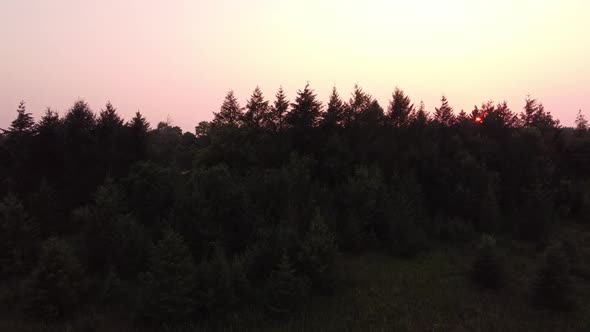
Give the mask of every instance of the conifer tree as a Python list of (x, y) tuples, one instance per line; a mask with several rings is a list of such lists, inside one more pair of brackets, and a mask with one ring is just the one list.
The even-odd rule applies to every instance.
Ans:
[(308, 83), (307, 83), (303, 90), (298, 90), (295, 102), (291, 104), (291, 111), (286, 115), (285, 120), (286, 123), (289, 127), (300, 130), (304, 130), (312, 128), (318, 124), (321, 114), (321, 102), (317, 100), (317, 97), (315, 93)]
[(35, 123), (33, 118), (31, 114), (27, 112), (25, 102), (21, 101), (17, 109), (17, 119), (13, 120), (7, 132), (12, 136), (21, 136), (25, 135), (30, 134), (34, 131), (35, 127)]
[(387, 115), (389, 124), (395, 127), (404, 127), (408, 125), (414, 115), (414, 107), (409, 97), (404, 94), (403, 90), (396, 88), (392, 95), (392, 99), (390, 102)]
[(270, 110), (263, 119), (264, 127), (276, 133), (280, 132), (284, 129), (285, 123), (285, 117), (288, 112), (289, 108), (289, 103), (282, 87), (281, 86), (275, 96), (275, 100)]
[(435, 109), (433, 121), (443, 126), (448, 127), (455, 123), (455, 117), (453, 113), (453, 109), (449, 105), (447, 98), (443, 95), (441, 99), (441, 106)]
[(333, 87), (332, 92), (330, 96), (326, 112), (322, 116), (322, 127), (331, 130), (342, 126), (343, 124), (345, 113), (346, 111), (344, 102), (341, 99), (335, 87)]
[(214, 117), (213, 124), (217, 126), (226, 126), (224, 125), (240, 126), (243, 121), (243, 116), (242, 109), (232, 89), (226, 95), (222, 105), (219, 112), (214, 113)]
[(244, 124), (251, 127), (256, 127), (256, 128), (261, 126), (264, 118), (269, 111), (269, 102), (265, 100), (262, 92), (257, 85), (251, 97), (248, 101), (246, 107), (246, 111), (244, 115)]
[(413, 120), (414, 125), (421, 126), (425, 126), (429, 121), (428, 113), (426, 112), (424, 103), (425, 102), (421, 101), (417, 111)]
[(575, 126), (576, 131), (578, 134), (587, 132), (588, 130), (588, 121), (583, 114), (581, 110), (579, 110), (576, 117), (575, 123), (576, 127)]

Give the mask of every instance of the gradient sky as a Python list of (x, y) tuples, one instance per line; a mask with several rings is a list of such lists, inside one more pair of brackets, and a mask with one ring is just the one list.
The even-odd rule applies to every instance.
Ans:
[(281, 84), (291, 98), (308, 80), (324, 103), (333, 84), (347, 100), (356, 82), (386, 106), (392, 91), (397, 86), (405, 90), (416, 104), (422, 99), (431, 112), (444, 92), (455, 110), (469, 110), (487, 100), (507, 101), (512, 109), (520, 112), (527, 94), (537, 98), (566, 125), (572, 125), (578, 108), (590, 114), (590, 1), (584, 0), (414, 0), (410, 1), (382, 0), (347, 1), (343, 0), (209, 0), (205, 1), (160, 0), (0, 0), (0, 127), (5, 128), (14, 117), (19, 100), (24, 100), (37, 119), (48, 105), (63, 114), (78, 98), (84, 98), (96, 112), (110, 99), (127, 120), (138, 108), (153, 125), (169, 116), (173, 123), (191, 132), (198, 121), (211, 119), (228, 89), (234, 89), (243, 105), (257, 84), (270, 99)]

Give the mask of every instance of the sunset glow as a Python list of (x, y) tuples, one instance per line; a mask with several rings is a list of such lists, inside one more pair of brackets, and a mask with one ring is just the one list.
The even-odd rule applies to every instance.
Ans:
[(153, 124), (169, 117), (185, 130), (191, 130), (198, 121), (211, 119), (228, 89), (233, 89), (243, 105), (257, 84), (270, 100), (281, 84), (290, 98), (309, 81), (324, 103), (334, 84), (346, 99), (356, 82), (386, 106), (395, 86), (402, 88), (417, 105), (422, 99), (431, 113), (444, 92), (457, 113), (461, 108), (469, 112), (473, 107), (489, 100), (506, 101), (512, 110), (520, 112), (527, 94), (537, 98), (565, 125), (571, 125), (578, 109), (590, 111), (590, 20), (590, 2), (583, 0), (511, 0), (483, 1), (476, 0), (358, 1), (283, 1), (271, 0), (237, 1), (172, 1), (108, 0), (92, 2), (69, 0), (4, 0), (0, 5), (0, 129), (9, 123), (20, 100), (24, 100), (37, 118), (47, 105), (63, 113), (78, 98), (84, 98), (98, 111), (109, 99), (127, 119), (139, 108)]

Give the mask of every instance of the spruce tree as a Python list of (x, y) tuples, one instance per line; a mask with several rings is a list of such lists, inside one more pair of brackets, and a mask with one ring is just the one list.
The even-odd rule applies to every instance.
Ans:
[(453, 109), (449, 105), (447, 98), (443, 95), (441, 99), (441, 106), (435, 109), (434, 118), (433, 116), (433, 121), (438, 124), (445, 127), (449, 127), (455, 123), (455, 117), (453, 113)]
[(289, 103), (282, 87), (281, 86), (275, 96), (275, 100), (270, 110), (263, 119), (264, 127), (274, 132), (280, 132), (284, 129), (285, 123), (285, 117), (288, 112), (289, 108)]
[(414, 115), (414, 106), (411, 102), (410, 98), (404, 94), (403, 90), (396, 88), (392, 95), (392, 99), (390, 102), (387, 115), (389, 124), (395, 127), (404, 127), (408, 125)]
[(214, 119), (212, 123), (217, 126), (224, 126), (226, 125), (239, 126), (242, 124), (243, 118), (242, 108), (239, 103), (232, 89), (226, 95), (222, 105), (219, 112), (214, 112)]
[(25, 135), (30, 134), (34, 131), (35, 127), (35, 123), (33, 118), (31, 114), (26, 111), (26, 106), (24, 101), (21, 101), (17, 109), (17, 119), (13, 120), (8, 130), (9, 136), (21, 136)]
[(335, 87), (333, 87), (332, 92), (330, 96), (326, 112), (322, 116), (321, 124), (323, 128), (330, 130), (340, 127), (343, 125), (344, 118), (346, 110), (345, 105), (341, 99)]
[(285, 116), (285, 121), (291, 128), (299, 130), (306, 130), (314, 127), (318, 124), (321, 114), (321, 102), (317, 100), (317, 97), (315, 93), (307, 82), (303, 90), (298, 90), (295, 102), (291, 104), (291, 111)]
[(265, 100), (262, 92), (257, 85), (251, 97), (248, 101), (246, 107), (246, 111), (243, 119), (245, 125), (252, 127), (258, 128), (263, 124), (263, 120), (266, 115), (269, 111), (269, 102)]

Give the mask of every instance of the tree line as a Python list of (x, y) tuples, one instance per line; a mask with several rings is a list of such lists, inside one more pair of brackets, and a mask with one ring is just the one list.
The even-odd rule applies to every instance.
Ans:
[[(579, 111), (575, 128), (565, 128), (535, 99), (527, 98), (523, 110), (516, 114), (504, 103), (486, 102), (469, 112), (455, 112), (444, 95), (432, 113), (421, 102), (416, 106), (402, 90), (396, 88), (386, 109), (358, 85), (346, 102), (334, 88), (326, 105), (320, 102), (308, 83), (291, 102), (280, 88), (271, 102), (257, 86), (243, 108), (231, 90), (212, 120), (198, 123), (193, 134), (164, 121), (153, 128), (139, 112), (126, 122), (109, 102), (97, 114), (81, 99), (62, 115), (50, 109), (36, 122), (21, 102), (14, 121), (0, 136), (0, 261), (0, 276), (4, 290), (1, 300), (5, 307), (39, 319), (65, 319), (86, 308), (113, 311), (144, 322), (196, 321), (226, 316), (240, 310), (251, 310), (279, 318), (294, 312), (313, 295), (335, 293), (338, 277), (334, 265), (340, 253), (375, 250), (406, 258), (414, 257), (441, 243), (462, 244), (486, 234), (480, 246), (480, 258), (474, 265), (473, 279), (492, 287), (501, 285), (501, 268), (495, 256), (493, 234), (548, 244), (553, 230), (566, 222), (590, 222), (590, 138), (587, 121)], [(556, 288), (540, 283), (540, 303), (549, 297), (543, 290)], [(562, 261), (554, 249), (547, 260)], [(550, 267), (545, 274), (556, 280)]]

